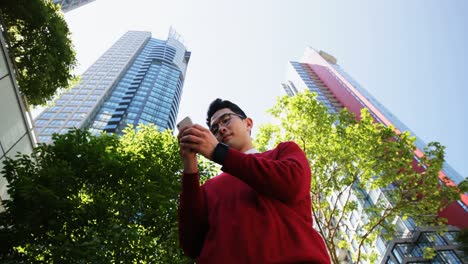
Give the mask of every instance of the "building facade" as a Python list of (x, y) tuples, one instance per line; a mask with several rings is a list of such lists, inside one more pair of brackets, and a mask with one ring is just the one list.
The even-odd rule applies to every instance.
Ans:
[(52, 0), (52, 2), (53, 2), (60, 5), (63, 12), (67, 12), (86, 4), (92, 2), (96, 0)]
[[(317, 51), (311, 48), (307, 48), (302, 59), (298, 61), (291, 61), (288, 66), (287, 80), (281, 86), (288, 96), (293, 96), (299, 92), (307, 89), (318, 94), (316, 99), (323, 103), (332, 114), (346, 108), (356, 116), (360, 116), (360, 110), (367, 107), (374, 120), (387, 126), (393, 126), (399, 131), (410, 131), (409, 129), (362, 87), (355, 81), (337, 64), (337, 60), (332, 56), (322, 51)], [(373, 248), (363, 248), (366, 253), (373, 252), (380, 256), (379, 263), (424, 263), (423, 248), (430, 247), (437, 249), (437, 253), (431, 263), (462, 263), (463, 254), (459, 250), (454, 238), (459, 229), (468, 227), (468, 195), (462, 194), (460, 200), (447, 207), (440, 215), (448, 219), (449, 231), (441, 234), (430, 228), (417, 227), (411, 219), (396, 218), (393, 222), (397, 229), (397, 235), (393, 240), (389, 241), (380, 236)], [(385, 198), (384, 192), (380, 190), (373, 190), (368, 193), (361, 193), (365, 190), (353, 190), (360, 193), (358, 197), (368, 197), (365, 202), (359, 203), (361, 211), (351, 215), (353, 219), (346, 220), (351, 224), (366, 218), (362, 210), (368, 202), (377, 201)], [(441, 177), (447, 176), (456, 184), (460, 183), (463, 179), (458, 173), (447, 164), (444, 164), (443, 170), (439, 173)], [(425, 144), (422, 140), (416, 137), (416, 143), (415, 159), (422, 157)], [(352, 240), (353, 232), (343, 232), (349, 235), (338, 239), (346, 239), (351, 246), (351, 251), (357, 248), (356, 242)], [(343, 262), (350, 261), (350, 252), (339, 252)], [(329, 203), (335, 203), (331, 199)]]
[[(32, 120), (28, 111), (24, 104), (20, 94), (5, 45), (3, 34), (0, 33), (1, 48), (0, 53), (0, 172), (3, 169), (3, 161), (7, 158), (14, 158), (17, 153), (27, 154), (31, 153), (36, 144), (36, 142), (32, 127)], [(0, 211), (3, 211), (2, 201), (9, 198), (7, 191), (7, 180), (0, 174)]]
[(51, 142), (52, 133), (65, 133), (71, 128), (89, 128), (93, 134), (98, 134), (103, 131), (120, 134), (123, 128), (129, 125), (137, 125), (141, 123), (154, 123), (160, 130), (169, 129), (174, 129), (190, 54), (180, 40), (180, 36), (175, 31), (171, 30), (167, 40), (152, 39), (150, 32), (130, 31), (125, 34), (90, 67), (82, 75), (79, 84), (64, 93), (55, 101), (54, 105), (43, 111), (35, 120), (35, 129), (39, 142)]

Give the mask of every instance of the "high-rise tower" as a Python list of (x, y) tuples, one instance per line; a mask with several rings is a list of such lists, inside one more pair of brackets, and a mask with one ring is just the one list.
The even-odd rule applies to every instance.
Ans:
[(63, 12), (67, 12), (74, 9), (91, 2), (96, 1), (94, 0), (52, 0), (52, 2), (53, 2), (60, 5)]
[[(336, 58), (322, 51), (318, 52), (311, 48), (307, 48), (303, 57), (300, 61), (293, 61), (289, 63), (287, 81), (281, 86), (289, 96), (293, 96), (299, 92), (307, 89), (317, 94), (317, 99), (329, 108), (329, 112), (336, 112), (346, 108), (359, 117), (361, 109), (367, 108), (374, 120), (387, 126), (392, 126), (401, 131), (409, 131), (409, 129), (362, 87), (347, 74), (337, 63)], [(449, 231), (444, 233), (438, 233), (429, 228), (415, 226), (413, 220), (400, 218), (394, 221), (399, 235), (390, 241), (380, 236), (373, 248), (365, 249), (369, 251), (373, 251), (381, 256), (380, 263), (409, 263), (410, 260), (416, 262), (423, 261), (423, 251), (425, 247), (433, 247), (437, 251), (432, 263), (461, 263), (460, 253), (457, 249), (455, 238), (458, 228), (468, 228), (468, 196), (463, 193), (459, 201), (455, 202), (442, 211), (439, 215), (448, 219)], [(447, 176), (456, 184), (460, 183), (463, 179), (458, 173), (447, 164), (444, 164), (443, 170), (439, 173), (441, 177)], [(422, 150), (425, 145), (423, 141), (416, 137), (416, 143), (415, 159), (420, 158), (423, 154)], [(352, 240), (352, 232), (343, 232), (349, 235), (338, 239), (346, 239), (352, 246), (350, 250), (356, 250)], [(375, 191), (368, 196), (378, 197), (385, 192)], [(356, 215), (354, 220), (367, 217)]]
[(90, 128), (90, 131), (96, 134), (102, 131), (110, 132), (119, 134), (123, 128), (130, 124), (136, 125), (140, 123), (155, 123), (161, 130), (174, 128), (180, 102), (187, 64), (191, 55), (180, 41), (180, 36), (172, 29), (167, 40), (152, 39), (150, 32), (130, 31), (123, 36), (92, 65), (81, 77), (79, 84), (61, 95), (54, 105), (41, 113), (35, 120), (35, 126), (39, 142), (50, 142), (52, 133), (64, 133), (73, 127), (82, 128)]

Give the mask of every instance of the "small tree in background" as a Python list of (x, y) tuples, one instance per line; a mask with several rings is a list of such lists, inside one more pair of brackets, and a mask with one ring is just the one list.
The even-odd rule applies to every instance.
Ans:
[[(363, 250), (364, 246), (374, 246), (379, 235), (389, 240), (396, 235), (395, 222), (399, 216), (403, 219), (411, 217), (418, 226), (435, 226), (444, 225), (444, 219), (437, 218), (437, 213), (450, 203), (460, 197), (456, 187), (448, 185), (449, 179), (442, 179), (440, 183), (438, 174), (444, 161), (444, 147), (436, 142), (429, 143), (424, 150), (424, 155), (417, 164), (413, 163), (415, 139), (406, 132), (397, 135), (392, 128), (374, 122), (366, 108), (361, 113), (361, 120), (357, 120), (346, 109), (338, 114), (331, 114), (325, 106), (315, 99), (316, 95), (307, 91), (293, 97), (283, 96), (269, 112), (280, 121), (280, 125), (267, 125), (261, 128), (256, 139), (256, 146), (262, 150), (272, 142), (295, 140), (306, 153), (313, 173), (311, 191), (313, 206), (312, 210), (317, 228), (324, 238), (334, 263), (339, 263), (337, 251), (351, 249), (350, 241), (344, 239), (347, 231), (353, 233), (352, 239), (355, 243), (352, 257), (355, 264), (362, 260), (375, 261), (377, 254), (365, 254)], [(366, 215), (353, 220), (352, 215)], [(420, 169), (415, 170), (413, 165)]]
[(22, 93), (31, 105), (43, 105), (55, 95), (58, 88), (68, 88), (75, 79), (72, 72), (77, 63), (68, 27), (58, 6), (49, 0), (1, 0), (0, 5), (0, 22), (14, 69), (19, 88)]
[[(75, 130), (63, 135), (53, 135), (54, 145), (41, 145), (34, 150), (31, 156), (23, 155), (5, 162), (4, 173), (9, 183), (10, 200), (5, 201), (6, 211), (0, 214), (0, 262), (7, 263), (192, 263), (193, 261), (183, 256), (178, 244), (177, 218), (178, 196), (181, 190), (181, 176), (182, 166), (177, 139), (168, 131), (160, 132), (153, 126), (139, 126), (136, 132), (132, 127), (125, 129), (123, 137), (104, 134), (96, 137), (85, 131)], [(200, 172), (203, 178), (209, 178), (214, 172), (212, 166), (201, 162)]]
[[(465, 258), (463, 259), (466, 263), (468, 260), (468, 229), (464, 229), (462, 230), (461, 230), (456, 239), (458, 243), (460, 243), (461, 246), (460, 247), (463, 252), (464, 252), (465, 256)], [(465, 181), (466, 183), (466, 180)]]

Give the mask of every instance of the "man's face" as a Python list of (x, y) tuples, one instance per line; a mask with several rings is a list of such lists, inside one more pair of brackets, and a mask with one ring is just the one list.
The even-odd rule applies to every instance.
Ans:
[(246, 151), (245, 148), (250, 148), (251, 139), (250, 138), (250, 130), (251, 132), (253, 121), (249, 118), (244, 118), (234, 112), (228, 108), (224, 108), (215, 112), (211, 119), (210, 129), (215, 136), (219, 142), (222, 142), (238, 150), (242, 151)]

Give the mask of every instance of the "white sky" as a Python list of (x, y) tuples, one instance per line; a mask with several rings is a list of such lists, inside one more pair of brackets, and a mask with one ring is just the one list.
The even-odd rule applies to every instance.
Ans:
[(461, 0), (454, 0), (445, 6), (439, 1), (377, 1), (291, 0), (287, 1), (247, 0), (229, 1), (225, 0), (171, 1), (151, 0), (97, 0), (65, 14), (76, 49), (79, 66), (76, 73), (82, 73), (120, 37), (128, 30), (139, 30), (150, 31), (155, 38), (166, 39), (169, 27), (173, 26), (182, 36), (192, 55), (188, 67), (178, 120), (189, 114), (195, 122), (203, 124), (208, 103), (218, 97), (236, 102), (254, 119), (256, 126), (271, 120), (264, 111), (274, 105), (277, 96), (282, 95), (280, 85), (284, 80), (288, 61), (299, 59), (307, 46), (326, 51), (338, 58), (338, 64), (420, 137), (425, 141), (438, 141), (446, 146), (446, 160), (464, 177), (468, 176), (468, 163), (464, 157), (464, 150), (468, 149), (468, 140), (466, 136), (468, 107), (464, 105), (468, 97), (466, 66), (468, 60), (467, 45), (468, 20), (465, 15), (468, 10), (468, 4)]

